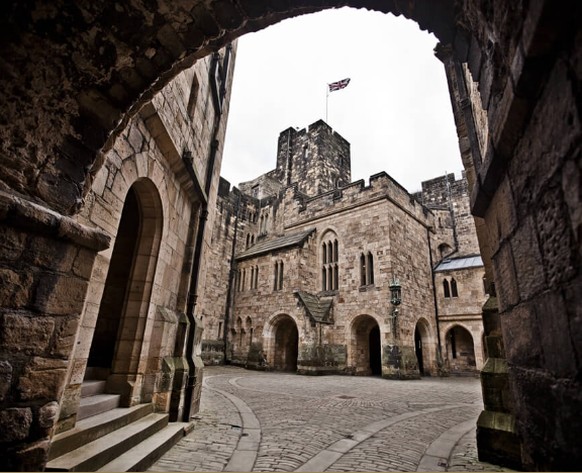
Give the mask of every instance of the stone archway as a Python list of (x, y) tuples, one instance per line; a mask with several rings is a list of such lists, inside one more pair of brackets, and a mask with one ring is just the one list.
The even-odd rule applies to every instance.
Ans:
[(274, 341), (271, 356), (273, 369), (281, 371), (296, 372), (298, 359), (298, 330), (295, 322), (290, 316), (284, 315), (276, 319), (273, 325)]
[(351, 325), (350, 333), (348, 357), (348, 363), (355, 375), (382, 375), (382, 352), (380, 331), (378, 323), (372, 316), (362, 314), (355, 318)]
[(476, 372), (476, 358), (473, 338), (469, 330), (459, 325), (455, 325), (447, 331), (445, 336), (446, 344), (446, 350), (451, 374), (460, 376), (467, 375), (474, 375)]
[(162, 205), (157, 190), (152, 182), (146, 179), (140, 179), (130, 187), (124, 205), (112, 254), (88, 360), (88, 376), (107, 380), (106, 391), (112, 393), (121, 394), (122, 405), (129, 405), (137, 400), (142, 381), (137, 380), (147, 317), (150, 306), (150, 298), (157, 264), (163, 224)]
[[(346, 5), (402, 14), (435, 33), (444, 46), (438, 50), (446, 65), (462, 151), (472, 189), (474, 214), (485, 218), (480, 237), (493, 254), (501, 325), (493, 337), (526, 329), (527, 342), (512, 346), (509, 339), (511, 388), (519, 402), (518, 425), (524, 441), (526, 468), (567, 469), (570, 462), (580, 464), (576, 424), (572, 425), (570, 412), (580, 404), (580, 382), (571, 369), (557, 391), (556, 379), (564, 379), (563, 360), (576, 367), (576, 346), (560, 342), (580, 339), (578, 327), (567, 322), (575, 320), (580, 296), (580, 233), (577, 142), (581, 126), (576, 107), (579, 77), (573, 66), (580, 53), (579, 33), (580, 5), (570, 2), (492, 2), (443, 0), (315, 2), (300, 0), (289, 2), (190, 2), (187, 8), (153, 2), (118, 3), (98, 1), (83, 5), (58, 1), (47, 8), (36, 8), (34, 2), (9, 2), (3, 5), (3, 20), (10, 26), (1, 47), (4, 73), (0, 75), (0, 106), (4, 113), (2, 132), (1, 214), (9, 242), (0, 253), (0, 264), (12, 269), (17, 254), (26, 254), (47, 235), (61, 254), (87, 253), (82, 270), (65, 269), (57, 258), (47, 266), (24, 260), (18, 270), (39, 284), (39, 290), (18, 292), (18, 305), (6, 297), (6, 313), (30, 307), (45, 314), (47, 326), (61, 325), (62, 307), (52, 307), (63, 287), (74, 287), (75, 296), (67, 301), (67, 331), (77, 331), (88, 277), (95, 253), (107, 247), (107, 236), (66, 217), (78, 212), (105, 150), (109, 148), (130, 117), (182, 68), (232, 39), (294, 15)], [(59, 401), (67, 374), (61, 363), (73, 352), (67, 337), (57, 340), (50, 370), (43, 368), (42, 378), (51, 380), (37, 406)], [(51, 436), (52, 424), (16, 442), (15, 451), (26, 452), (29, 446), (40, 451), (36, 456), (20, 453), (7, 461), (8, 468), (42, 469), (44, 447), (38, 446)], [(23, 355), (19, 346), (4, 345), (2, 361), (8, 363), (13, 380), (6, 392), (18, 392), (16, 372), (36, 377), (39, 351)], [(477, 97), (482, 106), (486, 146), (482, 150), (466, 108), (458, 106), (472, 99), (467, 92)], [(537, 356), (535, 366), (529, 365), (531, 339), (557, 325), (566, 337), (549, 336), (540, 349), (553, 358)], [(456, 90), (455, 81), (464, 75), (472, 76), (474, 90)], [(548, 395), (554, 404), (530, 398), (532, 384)], [(21, 408), (20, 400), (8, 396), (2, 409)], [(35, 313), (26, 315), (31, 334), (38, 330)], [(2, 339), (10, 340), (11, 322), (5, 322)], [(493, 275), (489, 255), (484, 258), (490, 282)], [(546, 412), (544, 405), (560, 405), (558, 412)], [(40, 423), (35, 409), (33, 425)], [(540, 318), (532, 308), (544, 311)]]
[(421, 376), (429, 376), (433, 374), (435, 364), (433, 355), (434, 349), (434, 341), (431, 332), (430, 326), (424, 318), (420, 318), (416, 324), (414, 334), (414, 344), (417, 360), (419, 372)]

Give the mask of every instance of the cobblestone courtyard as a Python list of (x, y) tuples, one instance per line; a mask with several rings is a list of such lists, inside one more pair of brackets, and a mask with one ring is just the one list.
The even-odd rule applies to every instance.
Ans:
[(194, 430), (158, 461), (149, 471), (509, 471), (503, 468), (478, 461), (475, 444), (475, 421), (482, 408), (480, 382), (474, 378), (425, 378), (419, 381), (392, 381), (378, 378), (335, 376), (311, 377), (291, 374), (256, 372), (233, 367), (206, 367), (201, 409)]

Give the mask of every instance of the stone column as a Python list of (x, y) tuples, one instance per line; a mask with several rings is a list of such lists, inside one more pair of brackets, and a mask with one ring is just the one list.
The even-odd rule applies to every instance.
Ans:
[(0, 446), (2, 457), (2, 468), (8, 470), (42, 470), (47, 460), (50, 443), (59, 414), (59, 406), (65, 385), (69, 361), (72, 353), (94, 260), (97, 252), (109, 247), (109, 239), (104, 233), (79, 224), (70, 218), (19, 197), (0, 191), (0, 325)]

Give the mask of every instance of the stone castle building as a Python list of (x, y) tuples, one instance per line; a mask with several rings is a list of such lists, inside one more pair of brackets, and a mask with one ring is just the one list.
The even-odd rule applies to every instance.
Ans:
[[(83, 243), (93, 231), (103, 235), (94, 263), (86, 250), (68, 250), (55, 246), (47, 239), (39, 239), (29, 253), (15, 256), (43, 266), (58, 252), (60, 272), (69, 269), (81, 279), (51, 277), (37, 285), (38, 302), (28, 310), (42, 309), (60, 315), (54, 320), (23, 311), (3, 315), (3, 350), (13, 346), (18, 355), (9, 361), (13, 371), (21, 370), (15, 390), (3, 389), (2, 395), (28, 401), (40, 412), (40, 426), (35, 427), (26, 409), (15, 409), (2, 418), (3, 441), (11, 442), (29, 428), (49, 429), (49, 420), (55, 424), (46, 469), (62, 471), (75, 470), (93, 471), (102, 467), (111, 471), (146, 468), (190, 428), (190, 418), (199, 408), (203, 367), (199, 354), (202, 329), (194, 310), (197, 297), (203, 296), (214, 213), (207, 210), (215, 207), (236, 46), (228, 45), (179, 74), (130, 120), (109, 151), (103, 154), (101, 166), (96, 169), (81, 212), (59, 231), (73, 231), (73, 237)], [(61, 370), (64, 381), (59, 403), (38, 404), (55, 386), (43, 378), (48, 367)], [(10, 286), (16, 302), (21, 299), (27, 276), (14, 273), (2, 282)], [(122, 454), (141, 441), (153, 438), (144, 450), (142, 458), (125, 458)], [(80, 310), (79, 328), (75, 330), (69, 314), (77, 303)], [(29, 366), (18, 367), (23, 355), (36, 354)], [(22, 341), (21, 335), (24, 326), (35, 336)], [(65, 358), (63, 345), (71, 349), (70, 359)], [(18, 240), (18, 232), (10, 232), (5, 237)], [(54, 286), (53, 296), (39, 296)], [(3, 370), (3, 387), (11, 375)], [(27, 466), (32, 458), (22, 458), (21, 466)], [(54, 361), (43, 357), (49, 353), (57, 356)]]
[[(116, 160), (111, 151), (127, 139), (139, 144), (133, 122), (160, 154), (152, 153), (151, 185), (136, 185), (129, 200), (143, 206), (146, 222), (164, 220), (159, 247), (164, 256), (156, 267), (152, 295), (163, 272), (172, 289), (147, 307), (169, 302), (170, 309), (181, 308), (184, 290), (175, 291), (174, 251), (182, 251), (169, 229), (178, 226), (166, 210), (179, 202), (168, 182), (180, 183), (175, 192), (188, 180), (173, 148), (155, 126), (155, 113), (147, 131), (138, 124), (147, 121), (155, 95), (194, 64), (212, 60), (213, 54), (240, 36), (302, 14), (343, 6), (365, 8), (410, 19), (437, 38), (436, 54), (443, 64), (469, 190), (471, 212), (477, 218), (477, 231), (490, 297), (482, 309), (488, 358), (481, 375), (484, 408), (476, 424), (479, 459), (532, 470), (577, 470), (582, 462), (579, 434), (582, 429), (582, 319), (580, 311), (582, 304), (582, 195), (580, 188), (582, 9), (580, 2), (447, 0), (385, 1), (358, 0), (314, 2), (308, 0), (191, 2), (41, 2), (35, 0), (2, 2), (0, 54), (0, 223), (0, 455), (7, 470), (43, 470), (50, 450), (54, 452), (56, 427), (67, 424), (67, 413), (59, 415), (59, 406), (75, 406), (75, 383), (82, 379), (78, 361), (92, 356), (76, 349), (76, 341), (90, 330), (85, 301), (94, 300), (92, 278), (108, 278), (93, 271), (94, 260), (112, 260), (111, 234), (116, 230), (125, 204), (105, 200), (91, 212), (103, 212), (104, 225), (86, 225), (91, 192), (98, 193), (106, 158)], [(153, 369), (170, 358), (158, 342), (144, 339), (144, 343), (131, 344), (130, 362), (115, 373), (126, 399), (141, 391), (146, 396), (169, 391), (149, 387), (154, 378), (163, 386), (166, 378)], [(221, 148), (220, 132), (202, 155), (190, 149), (203, 191)], [(204, 278), (202, 251), (209, 237), (186, 247), (184, 259), (202, 262), (189, 287), (197, 289), (185, 300), (201, 316), (196, 296)], [(143, 232), (139, 248), (156, 250), (158, 239)], [(128, 331), (138, 334), (154, 320), (140, 317)], [(202, 206), (200, 215), (213, 219), (214, 206)], [(406, 279), (401, 279), (403, 305), (409, 296)], [(161, 213), (151, 186), (160, 186)], [(205, 225), (203, 217), (192, 229), (193, 236)], [(137, 294), (148, 295), (148, 277), (142, 291), (136, 283)], [(181, 217), (194, 208), (187, 198)], [(338, 278), (346, 278), (346, 268), (338, 266)], [(141, 361), (151, 346), (151, 363)], [(130, 189), (136, 180), (116, 183)], [(185, 353), (197, 354), (188, 340)], [(179, 122), (185, 115), (181, 111), (173, 115)], [(143, 163), (137, 150), (134, 162)], [(347, 236), (338, 234), (338, 245)], [(159, 406), (164, 396), (155, 396)]]
[[(355, 374), (376, 374), (391, 378), (413, 378), (445, 372), (474, 374), (483, 364), (481, 309), (485, 301), (484, 272), (469, 204), (467, 180), (456, 180), (452, 174), (423, 183), (423, 191), (413, 197), (385, 172), (371, 176), (367, 186), (363, 181), (351, 182), (350, 144), (321, 120), (300, 131), (290, 127), (279, 135), (276, 168), (231, 190), (228, 182), (221, 180), (212, 243), (214, 267), (209, 268), (206, 297), (210, 303), (202, 304), (205, 327), (202, 357), (206, 363), (228, 362), (251, 367), (262, 367), (265, 361), (270, 368), (308, 374), (338, 373)], [(399, 281), (401, 302), (393, 306), (391, 287)]]

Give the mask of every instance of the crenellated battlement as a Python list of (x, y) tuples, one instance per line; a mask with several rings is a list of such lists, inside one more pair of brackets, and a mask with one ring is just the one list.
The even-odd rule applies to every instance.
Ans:
[(346, 210), (352, 207), (361, 206), (381, 200), (389, 200), (417, 220), (428, 226), (432, 226), (433, 215), (431, 211), (420, 203), (402, 186), (384, 171), (370, 176), (368, 186), (363, 179), (345, 186), (325, 192), (313, 197), (306, 197), (299, 192), (296, 186), (288, 186), (282, 193), (285, 207), (288, 209), (285, 216), (285, 227), (290, 227), (310, 219), (327, 215)]

